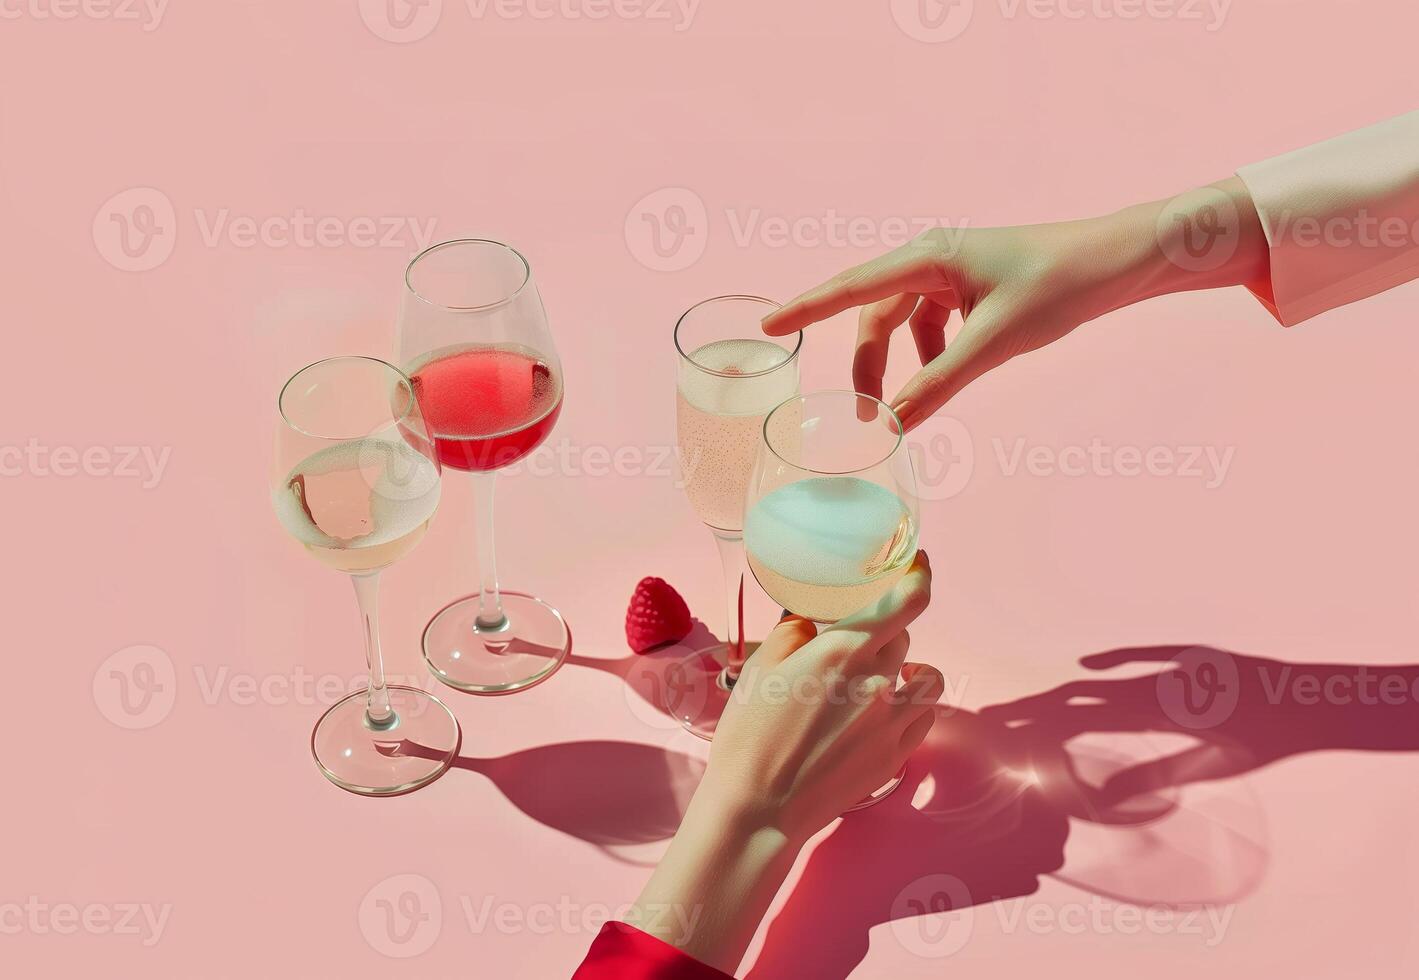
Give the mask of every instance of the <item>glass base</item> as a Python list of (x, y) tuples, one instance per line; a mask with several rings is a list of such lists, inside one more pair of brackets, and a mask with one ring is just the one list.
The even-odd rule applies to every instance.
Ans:
[(873, 806), (881, 802), (891, 795), (900, 785), (904, 778), (906, 767), (904, 765), (888, 782), (861, 801), (846, 810), (845, 813), (853, 813)]
[[(395, 717), (393, 725), (379, 730), (369, 724), (366, 713), (368, 694), (363, 691), (350, 695), (330, 707), (320, 718), (312, 734), (311, 749), (321, 771), (331, 782), (352, 793), (370, 796), (390, 796), (406, 793), (432, 782), (445, 772), (461, 746), (461, 730), (451, 711), (436, 698), (416, 688), (392, 685), (387, 688)], [(414, 743), (421, 747), (417, 755), (396, 754), (392, 748), (402, 743)]]
[(571, 649), (571, 634), (559, 611), (536, 597), (520, 592), (501, 592), (505, 621), (497, 630), (478, 625), (479, 597), (473, 594), (454, 601), (434, 615), (424, 631), (422, 643), (424, 658), (434, 676), (444, 684), (464, 692), (483, 695), (500, 695), (522, 690), (547, 679), (562, 665)]
[[(707, 741), (711, 740), (730, 698), (731, 690), (724, 682), (723, 673), (727, 662), (728, 646), (724, 643), (717, 643), (694, 652), (669, 665), (665, 675), (665, 709), (678, 719), (687, 731)], [(759, 646), (759, 642), (745, 643), (745, 661)]]

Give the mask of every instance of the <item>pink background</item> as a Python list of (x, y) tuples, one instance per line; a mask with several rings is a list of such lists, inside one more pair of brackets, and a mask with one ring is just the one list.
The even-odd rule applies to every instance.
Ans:
[[(501, 766), (472, 762), (419, 793), (383, 802), (344, 794), (319, 777), (307, 741), (323, 702), (289, 688), (299, 677), (358, 677), (362, 662), (350, 587), (297, 552), (270, 516), (265, 482), (278, 384), (306, 361), (338, 351), (390, 355), (400, 276), (415, 236), (363, 248), (358, 218), (436, 221), (435, 238), (480, 235), (513, 242), (532, 262), (561, 348), (568, 402), (551, 446), (633, 448), (651, 458), (673, 441), (671, 325), (687, 305), (720, 292), (784, 297), (880, 250), (898, 221), (936, 218), (978, 226), (1090, 215), (1222, 177), (1242, 164), (1413, 108), (1413, 5), (1245, 0), (1209, 31), (1210, 9), (1162, 6), (1136, 19), (1099, 16), (1130, 4), (1065, 4), (1081, 18), (990, 0), (946, 8), (948, 38), (933, 40), (911, 3), (703, 0), (687, 25), (673, 7), (631, 7), (600, 21), (444, 0), (441, 17), (392, 42), (380, 1), (173, 0), (158, 21), (53, 16), (55, 0), (26, 2), (0, 20), (0, 198), (9, 362), (4, 446), (171, 450), (160, 480), (123, 476), (97, 461), (72, 477), (29, 463), (7, 469), (9, 795), (0, 854), (0, 970), (10, 975), (557, 977), (569, 975), (592, 937), (597, 909), (633, 900), (664, 835), (665, 775), (705, 749), (656, 717), (614, 673), (575, 663), (535, 690), (502, 700), (449, 695), (474, 760), (554, 747)], [(1285, 332), (1242, 291), (1168, 298), (1117, 314), (972, 386), (929, 428), (923, 541), (936, 557), (938, 598), (915, 632), (914, 655), (939, 665), (971, 709), (1038, 692), (1080, 675), (1079, 656), (1129, 643), (1207, 643), (1291, 662), (1415, 663), (1415, 295), (1406, 287)], [(957, 952), (878, 925), (857, 976), (1250, 977), (1414, 974), (1419, 762), (1411, 755), (1312, 752), (1220, 787), (1249, 804), (1244, 823), (1271, 855), (1237, 900), (1223, 936), (1030, 927), (984, 904)], [(553, 477), (519, 473), (502, 482), (499, 544), (504, 583), (551, 597), (573, 624), (577, 656), (604, 667), (627, 655), (620, 621), (635, 580), (654, 573), (675, 583), (712, 630), (722, 628), (715, 552), (667, 472), (598, 475), (583, 464)], [(471, 488), (453, 475), (433, 534), (385, 580), (383, 619), (391, 674), (422, 678), (416, 637), (431, 611), (473, 586)], [(1232, 447), (1232, 466), (1218, 487), (1188, 476), (1006, 475), (996, 455), (1021, 439), (1031, 446)], [(21, 925), (5, 906), (171, 907), (161, 935)], [(263, 222), (300, 213), (334, 220), (326, 244), (204, 235), (223, 215)], [(815, 329), (804, 350), (804, 387), (847, 384), (852, 327), (845, 319)], [(1067, 864), (1134, 866), (1128, 839), (1080, 829)], [(1026, 902), (1040, 920), (1100, 899), (1049, 876)], [(411, 940), (383, 930), (380, 902), (420, 894)], [(114, 670), (141, 684), (151, 666), (160, 690), (137, 717), (125, 713)], [(867, 242), (817, 241), (829, 212), (865, 220)], [(531, 925), (470, 924), (463, 903), (519, 915)], [(158, 231), (122, 253), (114, 212)], [(739, 229), (758, 219), (801, 224), (794, 242)], [(651, 251), (646, 213), (688, 233)], [(900, 345), (888, 388), (911, 371), (909, 344)], [(750, 624), (761, 633), (773, 610), (757, 596)], [(966, 462), (945, 473), (931, 445)], [(869, 873), (872, 835), (851, 857)], [(793, 976), (765, 959), (754, 976)]]

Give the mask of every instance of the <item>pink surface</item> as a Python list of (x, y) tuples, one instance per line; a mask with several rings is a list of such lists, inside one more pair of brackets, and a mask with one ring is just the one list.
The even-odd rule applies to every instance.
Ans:
[[(634, 898), (697, 773), (704, 746), (670, 727), (617, 676), (623, 608), (638, 577), (664, 575), (715, 630), (721, 609), (714, 549), (671, 479), (674, 317), (699, 298), (731, 291), (786, 297), (935, 219), (984, 225), (1088, 215), (1227, 175), (1238, 165), (1413, 108), (1413, 6), (1257, 0), (1227, 6), (1099, 3), (595, 3), (425, 4), (398, 30), (378, 2), (179, 2), (153, 7), (30, 1), (0, 6), (0, 198), (9, 362), (5, 445), (11, 746), (0, 870), (0, 972), (10, 975), (564, 977), (610, 910)], [(1413, 664), (1416, 626), (1415, 286), (1282, 330), (1243, 291), (1169, 298), (1117, 314), (974, 385), (920, 434), (925, 460), (923, 538), (939, 568), (935, 604), (915, 631), (914, 653), (946, 671), (954, 701), (976, 710), (1085, 676), (1077, 658), (1118, 646), (1194, 642), (1295, 663)], [(544, 685), (509, 699), (446, 696), (464, 725), (464, 764), (427, 789), (396, 800), (361, 800), (324, 782), (308, 756), (311, 724), (363, 667), (351, 589), (284, 539), (268, 509), (266, 486), (276, 388), (302, 363), (333, 352), (390, 353), (401, 269), (425, 238), (503, 238), (528, 254), (543, 292), (566, 371), (566, 406), (544, 464), (501, 484), (503, 581), (553, 599), (573, 626), (577, 660)], [(1138, 832), (1053, 820), (1010, 827), (1023, 841), (963, 829), (929, 799), (954, 770), (920, 762), (907, 795), (836, 830), (749, 954), (745, 973), (796, 978), (795, 944), (824, 975), (901, 976), (1196, 977), (1414, 975), (1419, 761), (1413, 754), (1307, 752), (1227, 782), (1181, 791), (1196, 824), (1181, 858)], [(391, 674), (428, 684), (417, 655), (418, 630), (449, 597), (473, 589), (471, 486), (452, 473), (433, 532), (412, 558), (386, 576), (383, 613)], [(965, 882), (1019, 895), (1068, 832), (1065, 867), (1030, 894), (951, 915), (879, 920), (862, 895), (925, 904)], [(804, 387), (847, 385), (850, 324), (817, 327), (803, 352)], [(1225, 919), (1135, 926), (1107, 892), (1153, 901), (1210, 900)], [(1118, 475), (1118, 447), (1167, 447), (1174, 462), (1154, 474)], [(1111, 464), (1071, 477), (1050, 464), (1097, 440)], [(906, 343), (895, 350), (889, 388), (911, 370)], [(750, 623), (762, 633), (774, 611), (756, 595)]]

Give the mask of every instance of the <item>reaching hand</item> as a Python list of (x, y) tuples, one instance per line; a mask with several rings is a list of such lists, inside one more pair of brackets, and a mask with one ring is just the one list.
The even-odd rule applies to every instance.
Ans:
[[(1221, 264), (1178, 262), (1171, 237), (1188, 231), (1187, 198), (1136, 206), (1103, 218), (1050, 224), (989, 229), (932, 229), (896, 250), (844, 272), (796, 298), (764, 320), (764, 331), (773, 337), (789, 334), (854, 307), (861, 307), (853, 377), (858, 392), (881, 398), (890, 335), (908, 322), (923, 367), (891, 401), (907, 429), (914, 428), (975, 379), (1012, 358), (1058, 340), (1080, 324), (1118, 308), (1163, 293), (1256, 281), (1266, 274), (1266, 241), (1253, 204), (1241, 179), (1233, 178), (1212, 187), (1229, 198), (1239, 226), (1236, 236), (1222, 239), (1235, 250)], [(945, 329), (952, 310), (960, 310), (964, 323), (948, 345)]]

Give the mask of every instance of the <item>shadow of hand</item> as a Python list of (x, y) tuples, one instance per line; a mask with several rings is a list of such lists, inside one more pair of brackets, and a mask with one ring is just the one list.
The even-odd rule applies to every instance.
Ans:
[(940, 708), (935, 727), (909, 764), (904, 782), (892, 796), (868, 810), (848, 815), (812, 853), (788, 903), (770, 925), (763, 951), (748, 976), (755, 978), (845, 978), (868, 952), (868, 930), (875, 925), (1030, 894), (1037, 890), (1039, 876), (1060, 868), (1068, 825), (1066, 818), (1004, 763), (1010, 732), (971, 713)]
[(1289, 663), (1202, 646), (1174, 645), (1119, 649), (1084, 657), (1080, 664), (1098, 672), (1129, 664), (1168, 664), (1167, 669), (1135, 678), (1074, 680), (1047, 692), (982, 710), (982, 717), (1009, 727), (1029, 745), (1058, 747), (1083, 733), (1162, 732), (1190, 736), (1196, 743), (1175, 753), (1124, 768), (1104, 780), (1090, 806), (1101, 813), (1136, 797), (1189, 783), (1231, 777), (1298, 753), (1327, 749), (1390, 751), (1419, 749), (1419, 667)]

